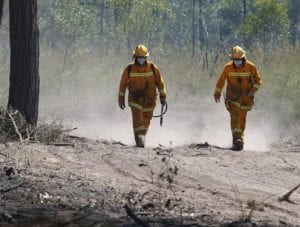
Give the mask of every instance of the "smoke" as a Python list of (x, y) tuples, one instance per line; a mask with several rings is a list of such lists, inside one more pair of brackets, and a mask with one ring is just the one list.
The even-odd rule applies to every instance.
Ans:
[[(168, 111), (164, 117), (163, 127), (160, 127), (159, 118), (153, 118), (147, 135), (146, 142), (146, 147), (155, 147), (161, 145), (168, 147), (173, 147), (187, 145), (194, 143), (201, 143), (208, 142), (209, 144), (226, 148), (231, 148), (232, 142), (229, 114), (222, 103), (216, 105), (211, 97), (206, 99), (190, 96), (185, 103), (183, 100), (176, 100), (171, 96), (168, 103), (169, 106)], [(64, 108), (63, 111), (57, 111), (65, 124), (71, 125), (78, 128), (74, 133), (77, 135), (97, 139), (102, 139), (118, 141), (130, 145), (135, 145), (132, 126), (131, 112), (128, 105), (124, 111), (118, 108), (116, 91), (112, 97), (111, 95), (98, 93), (100, 94), (88, 96), (94, 98), (80, 100), (72, 111)], [(265, 151), (270, 149), (270, 145), (278, 140), (283, 129), (279, 127), (279, 121), (278, 116), (270, 117), (270, 113), (255, 109), (252, 111), (248, 112), (247, 124), (245, 134), (245, 150)], [(155, 110), (155, 115), (159, 114), (160, 110), (159, 102)], [(119, 87), (116, 85), (115, 90)]]
[[(123, 110), (119, 109), (117, 101), (119, 81), (123, 68), (127, 63), (128, 58), (119, 58), (118, 67), (109, 58), (97, 59), (93, 55), (93, 59), (86, 59), (86, 64), (79, 64), (75, 74), (69, 73), (62, 80), (60, 93), (56, 89), (58, 80), (52, 70), (45, 67), (59, 64), (51, 64), (47, 55), (44, 60), (48, 64), (41, 64), (43, 74), (52, 73), (52, 75), (41, 75), (44, 80), (41, 91), (40, 108), (40, 118), (60, 118), (66, 126), (78, 127), (74, 134), (96, 139), (103, 139), (119, 141), (128, 145), (135, 145), (132, 126), (131, 112), (128, 106)], [(176, 66), (176, 62), (168, 63), (162, 71), (168, 72), (165, 76), (168, 93), (168, 111), (164, 118), (163, 128), (159, 124), (159, 118), (153, 118), (147, 135), (146, 142), (146, 147), (155, 147), (161, 145), (168, 147), (173, 147), (206, 142), (212, 145), (228, 148), (232, 146), (232, 141), (229, 115), (223, 103), (215, 104), (212, 95), (216, 78), (207, 78), (207, 75), (198, 75), (199, 71), (196, 66), (192, 67), (185, 65)], [(253, 110), (248, 113), (245, 135), (245, 150), (257, 150), (261, 151), (270, 150), (271, 144), (283, 138), (291, 128), (288, 124), (293, 121), (291, 116), (294, 110), (285, 108), (280, 112), (276, 112), (263, 103), (272, 101), (264, 99), (261, 105), (256, 105)], [(158, 101), (154, 115), (160, 114), (160, 106)], [(258, 91), (257, 100), (263, 100)], [(181, 69), (182, 73), (176, 72)], [(58, 58), (51, 58), (57, 61)], [(175, 75), (185, 76), (180, 77)]]

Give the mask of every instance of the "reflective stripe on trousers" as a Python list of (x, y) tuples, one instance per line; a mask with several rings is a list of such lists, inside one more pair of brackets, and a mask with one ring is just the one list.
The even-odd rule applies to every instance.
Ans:
[(150, 124), (151, 118), (152, 120), (153, 111), (151, 111), (145, 112), (132, 106), (131, 109), (132, 115), (132, 119), (134, 134), (135, 136), (140, 135), (146, 135), (148, 129)]
[(241, 109), (236, 106), (231, 104), (230, 107), (230, 111), (231, 125), (232, 135), (234, 139), (243, 139), (244, 135), (245, 125), (246, 127), (246, 122), (247, 110), (245, 110)]

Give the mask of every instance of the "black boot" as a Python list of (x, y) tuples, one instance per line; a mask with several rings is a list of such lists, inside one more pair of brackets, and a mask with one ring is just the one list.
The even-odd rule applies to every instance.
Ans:
[(144, 148), (145, 146), (145, 136), (143, 135), (139, 135), (135, 137), (136, 145), (137, 147)]
[(239, 138), (240, 139), (233, 139), (233, 143), (232, 150), (236, 151), (240, 151), (243, 150), (243, 144), (244, 146), (243, 140)]

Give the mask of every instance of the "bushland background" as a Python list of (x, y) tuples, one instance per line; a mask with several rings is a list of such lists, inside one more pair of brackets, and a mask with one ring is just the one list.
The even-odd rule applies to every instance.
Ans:
[[(169, 111), (165, 119), (164, 127), (160, 129), (158, 121), (153, 120), (147, 144), (153, 146), (159, 143), (170, 145), (182, 145), (190, 142), (205, 141), (218, 145), (225, 146), (230, 145), (229, 116), (222, 104), (215, 104), (212, 97), (216, 80), (224, 65), (229, 59), (228, 54), (232, 46), (241, 45), (247, 52), (247, 58), (255, 63), (263, 79), (263, 85), (257, 94), (255, 108), (249, 115), (246, 134), (246, 148), (255, 149), (268, 149), (270, 144), (280, 139), (288, 139), (299, 135), (300, 101), (300, 76), (300, 50), (299, 46), (300, 32), (300, 2), (296, 0), (195, 0), (187, 1), (165, 0), (51, 0), (38, 2), (40, 38), (40, 75), (41, 79), (40, 100), (40, 121), (60, 120), (67, 124), (78, 127), (77, 133), (84, 136), (119, 140), (129, 144), (133, 144), (130, 114), (127, 107), (125, 112), (118, 109), (117, 99), (120, 76), (125, 66), (131, 61), (132, 53), (136, 45), (143, 43), (148, 47), (150, 54), (149, 59), (158, 65), (165, 79), (168, 92)], [(9, 62), (8, 9), (6, 4), (0, 35), (0, 104), (5, 106), (7, 102), (9, 77)]]
[[(299, 205), (300, 198), (299, 189), (300, 161), (299, 156), (300, 126), (299, 73), (300, 1), (296, 0), (128, 0), (38, 0), (38, 11), (40, 38), (40, 86), (39, 115), (40, 133), (36, 132), (33, 140), (4, 140), (0, 145), (0, 224), (27, 226), (139, 226), (125, 208), (129, 209), (144, 222), (144, 226), (283, 226), (297, 226), (300, 222)], [(164, 119), (164, 126), (159, 128), (159, 120), (153, 119), (146, 142), (146, 148), (141, 149), (134, 146), (129, 107), (120, 111), (117, 102), (119, 81), (124, 67), (131, 61), (133, 48), (140, 43), (146, 44), (150, 52), (150, 60), (159, 66), (167, 84), (169, 109)], [(228, 55), (233, 45), (239, 45), (246, 49), (248, 58), (255, 63), (263, 79), (263, 85), (256, 95), (256, 104), (248, 117), (244, 150), (240, 152), (230, 151), (231, 139), (228, 113), (223, 104), (215, 104), (213, 98), (215, 83), (224, 65), (229, 59)], [(6, 0), (0, 32), (0, 106), (6, 106), (9, 87), (10, 55), (8, 31), (8, 8)], [(43, 126), (43, 122), (55, 123)], [(77, 127), (69, 133), (67, 129)]]

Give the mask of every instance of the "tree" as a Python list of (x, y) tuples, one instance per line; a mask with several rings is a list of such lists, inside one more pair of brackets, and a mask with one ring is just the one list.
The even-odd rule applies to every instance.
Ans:
[(8, 108), (12, 108), (22, 113), (29, 124), (36, 125), (37, 123), (38, 115), (39, 93), (39, 73), (38, 69), (39, 63), (39, 44), (38, 35), (37, 12), (37, 0), (28, 0), (24, 1), (16, 0), (9, 0), (10, 26), (10, 46), (11, 50), (10, 69), (10, 82), (8, 104)]
[(4, 0), (0, 0), (0, 26), (1, 24), (2, 18), (2, 14), (3, 10)]
[(287, 36), (288, 28), (288, 23), (287, 4), (285, 1), (271, 0), (258, 0), (255, 2), (255, 6), (256, 10), (255, 13), (247, 13), (245, 21), (241, 25), (239, 29), (240, 35), (244, 37), (245, 45), (250, 44), (256, 41), (260, 41), (264, 47), (264, 51), (267, 52), (269, 48), (277, 45), (278, 40), (282, 39)]
[(300, 20), (299, 9), (300, 11), (300, 1), (296, 0), (290, 0), (289, 3), (288, 15), (290, 20), (290, 42), (292, 47), (295, 47), (297, 38), (297, 27), (298, 23)]
[(195, 21), (195, 10), (196, 0), (192, 0), (192, 38), (191, 36), (192, 42), (192, 56), (194, 56), (195, 52), (195, 44), (196, 36), (195, 38), (196, 34)]
[(199, 8), (199, 20), (198, 18), (199, 22), (199, 38), (200, 44), (200, 48), (202, 51), (205, 44), (205, 36), (206, 36), (205, 32), (205, 28), (204, 23), (205, 23), (204, 18), (203, 7), (204, 9), (204, 1), (202, 0), (198, 0)]

